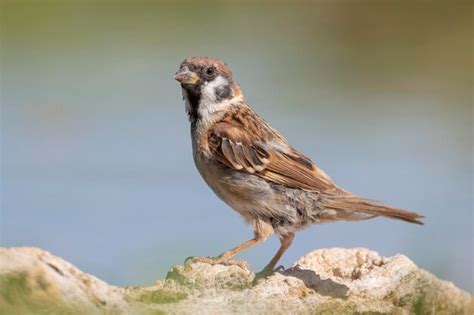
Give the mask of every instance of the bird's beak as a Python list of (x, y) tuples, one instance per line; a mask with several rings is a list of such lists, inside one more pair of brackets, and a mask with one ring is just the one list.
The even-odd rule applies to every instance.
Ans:
[(196, 84), (199, 80), (199, 78), (197, 74), (189, 70), (187, 66), (185, 66), (177, 71), (174, 76), (174, 79), (178, 81), (182, 84), (187, 84), (192, 85)]

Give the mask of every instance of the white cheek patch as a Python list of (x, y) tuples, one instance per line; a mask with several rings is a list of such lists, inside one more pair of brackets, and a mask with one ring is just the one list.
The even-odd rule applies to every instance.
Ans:
[(199, 114), (201, 118), (204, 122), (210, 122), (213, 120), (214, 114), (220, 111), (226, 110), (230, 106), (237, 103), (242, 101), (243, 97), (240, 95), (232, 98), (219, 101), (218, 102), (217, 91), (230, 84), (228, 80), (222, 76), (218, 76), (212, 82), (207, 82), (202, 86), (201, 91), (201, 98), (200, 103), (198, 109)]
[(219, 75), (213, 81), (209, 82), (205, 82), (202, 88), (201, 93), (201, 102), (206, 103), (211, 103), (216, 102), (217, 98), (217, 89), (230, 84), (229, 83), (228, 80), (223, 77)]

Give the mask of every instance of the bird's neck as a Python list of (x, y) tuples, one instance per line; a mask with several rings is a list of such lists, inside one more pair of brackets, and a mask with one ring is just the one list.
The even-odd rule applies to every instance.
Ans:
[(208, 125), (217, 121), (227, 111), (232, 107), (239, 106), (244, 103), (244, 98), (239, 89), (234, 91), (225, 98), (210, 98), (200, 91), (196, 90), (183, 89), (183, 96), (186, 106), (186, 111), (192, 124), (196, 124), (198, 123)]
[(210, 125), (216, 122), (221, 118), (233, 107), (240, 106), (244, 100), (242, 95), (224, 99), (220, 101), (208, 102), (204, 99), (202, 99), (199, 105), (197, 113), (197, 118), (199, 122), (206, 125)]

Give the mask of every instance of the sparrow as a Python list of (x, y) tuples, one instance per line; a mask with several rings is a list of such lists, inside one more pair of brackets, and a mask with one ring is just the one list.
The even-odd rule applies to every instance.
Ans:
[(292, 243), (296, 232), (311, 225), (343, 220), (348, 221), (356, 221), (369, 219), (380, 216), (418, 224), (424, 224), (419, 220), (424, 217), (416, 213), (388, 206), (375, 201), (360, 197), (336, 185), (326, 173), (316, 166), (312, 160), (289, 144), (289, 142), (254, 111), (247, 102), (238, 84), (234, 81), (232, 72), (226, 64), (216, 58), (204, 57), (191, 57), (184, 60), (173, 77), (180, 83), (186, 111), (190, 120), (193, 158), (200, 175), (216, 195), (242, 216), (253, 229), (254, 237), (214, 258), (200, 257), (193, 259), (214, 264), (236, 262), (232, 258), (237, 254), (265, 240), (274, 233), (279, 237), (281, 245), (275, 255), (257, 276), (265, 276), (272, 273), (278, 261)]

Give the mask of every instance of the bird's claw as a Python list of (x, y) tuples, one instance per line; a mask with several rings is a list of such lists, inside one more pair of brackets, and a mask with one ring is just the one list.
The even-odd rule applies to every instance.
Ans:
[(186, 258), (184, 262), (185, 265), (188, 264), (196, 262), (201, 262), (211, 264), (216, 264), (218, 263), (217, 258), (218, 260), (218, 257), (214, 257), (206, 256), (207, 257), (199, 256), (190, 256)]
[(261, 271), (256, 273), (254, 278), (253, 283), (256, 284), (260, 279), (264, 279), (273, 274), (273, 270), (262, 269), (264, 270)]
[(193, 260), (197, 257), (195, 256), (187, 256), (189, 257), (185, 258), (184, 263), (185, 265), (189, 263), (193, 262)]
[(282, 265), (281, 265), (274, 269), (266, 268), (265, 268), (259, 272), (256, 273), (254, 278), (253, 281), (253, 285), (255, 285), (259, 280), (264, 279), (272, 275), (276, 272), (284, 272), (285, 270), (284, 266)]

